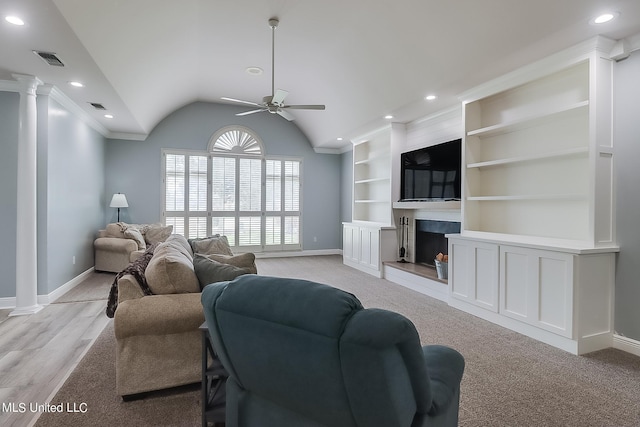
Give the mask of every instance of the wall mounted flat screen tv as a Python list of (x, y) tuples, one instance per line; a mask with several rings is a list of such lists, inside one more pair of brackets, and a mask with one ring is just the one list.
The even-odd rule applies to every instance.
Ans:
[(461, 199), (461, 152), (462, 140), (458, 139), (408, 152), (401, 154), (401, 201), (444, 201)]

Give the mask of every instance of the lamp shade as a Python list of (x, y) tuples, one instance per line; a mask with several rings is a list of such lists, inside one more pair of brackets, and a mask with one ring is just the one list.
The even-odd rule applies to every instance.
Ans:
[(113, 195), (110, 205), (110, 207), (115, 208), (119, 208), (128, 207), (128, 203), (126, 198), (124, 194), (118, 193)]

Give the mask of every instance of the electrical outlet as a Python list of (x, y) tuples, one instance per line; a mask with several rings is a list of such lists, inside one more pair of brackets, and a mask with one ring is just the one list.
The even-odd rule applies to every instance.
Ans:
[(73, 265), (77, 264), (76, 263), (76, 257), (74, 256), (73, 255), (72, 260)]
[(313, 238), (313, 242), (317, 242), (317, 236), (314, 236)]

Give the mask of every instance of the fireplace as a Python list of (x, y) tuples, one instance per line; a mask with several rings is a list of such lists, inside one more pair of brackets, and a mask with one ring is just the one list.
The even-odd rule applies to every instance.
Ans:
[(415, 224), (415, 263), (434, 266), (434, 259), (438, 253), (447, 254), (448, 248), (448, 243), (445, 234), (460, 232), (460, 223), (458, 222), (431, 220), (424, 220), (416, 219)]

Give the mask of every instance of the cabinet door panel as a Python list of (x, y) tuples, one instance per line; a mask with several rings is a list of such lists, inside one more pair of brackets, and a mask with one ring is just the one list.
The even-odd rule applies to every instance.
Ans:
[(506, 246), (501, 246), (500, 251), (501, 266), (500, 271), (500, 312), (504, 315), (533, 325), (538, 327), (568, 337), (572, 337), (573, 277), (573, 258), (570, 254), (558, 252)]
[(529, 301), (528, 294), (530, 277), (529, 258), (526, 254), (517, 252), (513, 250), (501, 248), (501, 304), (503, 313), (508, 316), (524, 320), (529, 317)]
[(450, 239), (450, 246), (449, 253), (451, 254), (450, 263), (452, 276), (450, 276), (451, 296), (471, 303), (495, 312), (498, 312), (498, 245), (471, 241)]
[(371, 230), (364, 228), (360, 228), (359, 233), (359, 246), (360, 262), (367, 265), (371, 264), (372, 257), (371, 238)]
[(359, 247), (360, 253), (360, 262), (368, 267), (379, 270), (380, 252), (380, 233), (379, 229), (373, 229), (362, 227), (361, 226), (359, 234), (360, 243)]
[(358, 261), (359, 256), (358, 251), (359, 244), (358, 237), (359, 231), (357, 227), (350, 226), (348, 225), (344, 225), (343, 232), (343, 257), (352, 261)]
[(470, 298), (471, 279), (472, 251), (472, 246), (466, 242), (449, 239), (449, 252), (450, 256), (449, 265), (450, 269), (449, 274), (449, 283), (451, 295), (459, 299), (466, 299)]
[(480, 246), (475, 249), (476, 276), (475, 285), (476, 289), (475, 298), (478, 303), (496, 311), (498, 306), (498, 273), (497, 269), (498, 261), (498, 251), (496, 245), (485, 246), (487, 247)]
[(546, 254), (542, 253), (538, 258), (539, 274), (538, 291), (539, 295), (538, 325), (546, 329), (572, 338), (573, 288), (574, 284), (573, 273), (573, 256), (565, 253), (552, 253)]

